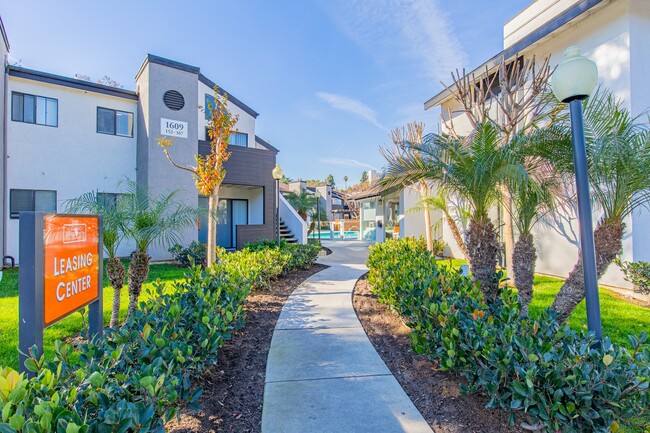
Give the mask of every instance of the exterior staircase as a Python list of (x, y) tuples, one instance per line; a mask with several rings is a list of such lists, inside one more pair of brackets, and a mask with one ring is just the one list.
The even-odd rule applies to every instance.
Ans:
[(293, 233), (288, 227), (282, 219), (280, 219), (280, 237), (286, 241), (288, 243), (298, 243), (298, 239), (295, 237)]

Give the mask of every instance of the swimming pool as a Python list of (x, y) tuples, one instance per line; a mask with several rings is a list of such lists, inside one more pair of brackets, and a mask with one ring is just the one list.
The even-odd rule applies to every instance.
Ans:
[[(320, 237), (322, 240), (337, 239), (341, 239), (341, 231), (335, 231), (331, 232), (328, 230), (321, 230)], [(343, 239), (359, 239), (359, 231), (345, 231)], [(314, 239), (318, 239), (318, 232), (314, 230), (309, 236), (309, 238)], [(332, 236), (330, 238), (330, 232)]]

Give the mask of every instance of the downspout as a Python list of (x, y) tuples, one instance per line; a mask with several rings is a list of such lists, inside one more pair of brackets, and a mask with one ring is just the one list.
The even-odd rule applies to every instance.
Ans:
[(8, 208), (7, 197), (7, 181), (8, 177), (7, 172), (7, 146), (8, 124), (8, 102), (9, 98), (8, 91), (8, 75), (7, 71), (8, 59), (8, 53), (3, 60), (3, 75), (4, 97), (3, 135), (2, 139), (3, 141), (2, 164), (3, 168), (2, 191), (2, 201), (3, 205), (2, 220), (2, 256), (5, 257), (7, 250), (7, 212)]

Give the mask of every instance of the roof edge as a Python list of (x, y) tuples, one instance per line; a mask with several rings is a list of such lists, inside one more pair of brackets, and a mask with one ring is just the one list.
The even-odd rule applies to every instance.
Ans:
[(8, 66), (7, 71), (8, 75), (21, 78), (78, 89), (118, 97), (134, 100), (138, 100), (138, 96), (136, 92), (77, 79), (29, 69), (16, 66)]
[(257, 118), (259, 114), (257, 112), (220, 86), (219, 86), (203, 74), (199, 72), (199, 81), (212, 89), (217, 86), (220, 94), (228, 97), (228, 101), (232, 103), (247, 113), (255, 118)]
[[(482, 76), (484, 69), (490, 70), (497, 66), (500, 62), (502, 57), (508, 60), (514, 57), (521, 52), (558, 30), (569, 22), (607, 0), (583, 0), (581, 3), (577, 4), (544, 24), (529, 34), (506, 49), (503, 50), (464, 76), (475, 74), (480, 71)], [(451, 97), (451, 92), (446, 88), (425, 102), (424, 107), (425, 111), (442, 103)]]
[(157, 64), (179, 70), (198, 75), (200, 72), (200, 68), (195, 66), (190, 65), (180, 62), (159, 56), (148, 53), (138, 71), (135, 77), (136, 82), (143, 71), (145, 66), (149, 63)]
[(278, 149), (270, 144), (270, 143), (260, 137), (256, 135), (255, 136), (255, 141), (260, 144), (266, 148), (270, 151), (277, 153), (279, 153), (279, 149)]
[(3, 40), (7, 49), (7, 51), (10, 51), (10, 46), (7, 34), (5, 29), (4, 24), (2, 20), (2, 18), (0, 15), (0, 32), (2, 35)]

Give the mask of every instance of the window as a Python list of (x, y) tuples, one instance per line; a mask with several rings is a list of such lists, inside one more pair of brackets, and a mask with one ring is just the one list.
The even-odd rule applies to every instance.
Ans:
[(204, 111), (206, 120), (209, 120), (211, 117), (211, 109), (210, 107), (214, 108), (215, 102), (215, 100), (213, 96), (208, 94), (205, 94), (205, 100)]
[(57, 127), (58, 125), (58, 101), (55, 99), (16, 92), (12, 92), (12, 120), (20, 122), (36, 124)]
[(10, 189), (10, 218), (15, 219), (19, 218), (19, 212), (24, 211), (49, 212), (57, 212), (56, 200), (57, 196), (56, 191), (44, 190)]
[(133, 137), (133, 113), (98, 107), (97, 110), (97, 131), (98, 133), (128, 137)]
[(244, 133), (236, 132), (230, 135), (228, 142), (229, 145), (237, 146), (242, 147), (248, 147), (248, 134)]
[(98, 203), (108, 208), (115, 208), (119, 199), (125, 194), (115, 193), (97, 192), (97, 199)]

